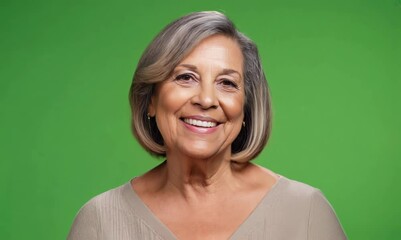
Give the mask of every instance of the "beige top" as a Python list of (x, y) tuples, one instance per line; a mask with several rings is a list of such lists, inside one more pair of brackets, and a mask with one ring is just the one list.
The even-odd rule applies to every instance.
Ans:
[[(283, 240), (338, 240), (347, 239), (345, 234), (330, 204), (319, 190), (302, 183), (280, 177), (279, 179), (248, 217), (233, 234), (230, 239), (249, 239), (256, 240), (267, 239), (274, 240), (278, 239)], [(134, 191), (129, 182), (120, 187), (110, 190), (93, 198), (81, 208), (75, 219), (67, 239), (74, 240), (109, 239), (115, 240), (150, 239), (160, 239), (173, 240), (177, 239), (169, 229), (155, 216)]]

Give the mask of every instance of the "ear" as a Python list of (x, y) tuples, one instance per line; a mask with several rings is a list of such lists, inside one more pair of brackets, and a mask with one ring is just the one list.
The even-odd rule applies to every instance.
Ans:
[(154, 117), (156, 113), (155, 108), (155, 106), (156, 100), (154, 96), (152, 96), (150, 100), (150, 102), (148, 108), (148, 113), (150, 117)]

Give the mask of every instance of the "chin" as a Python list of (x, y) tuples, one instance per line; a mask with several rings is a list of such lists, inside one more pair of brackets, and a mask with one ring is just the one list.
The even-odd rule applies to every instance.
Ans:
[(190, 148), (186, 148), (182, 149), (182, 151), (183, 155), (196, 159), (206, 159), (210, 158), (219, 154), (219, 149), (216, 149), (216, 146), (202, 146), (190, 145), (189, 143)]

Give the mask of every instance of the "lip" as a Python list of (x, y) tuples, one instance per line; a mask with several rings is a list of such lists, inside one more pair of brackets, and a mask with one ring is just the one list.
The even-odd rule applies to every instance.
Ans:
[(220, 123), (216, 120), (210, 117), (198, 115), (194, 115), (192, 116), (186, 116), (179, 118), (182, 120), (186, 118), (194, 119), (203, 121), (214, 122), (218, 124)]
[[(210, 117), (204, 116), (194, 115), (196, 116), (189, 116), (181, 117), (180, 119), (184, 126), (189, 130), (194, 133), (201, 134), (209, 134), (215, 132), (218, 128), (220, 123), (216, 120)], [(187, 123), (182, 119), (184, 119), (187, 118), (199, 120), (204, 121), (213, 122), (217, 123), (215, 127), (207, 127), (209, 128), (202, 127), (198, 127)]]

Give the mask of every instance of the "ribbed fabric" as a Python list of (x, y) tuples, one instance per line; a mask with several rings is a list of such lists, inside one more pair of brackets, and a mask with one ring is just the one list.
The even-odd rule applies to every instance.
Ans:
[[(302, 183), (281, 177), (269, 191), (249, 216), (232, 235), (230, 239), (234, 240), (238, 239), (262, 240), (266, 239), (273, 240), (342, 240), (347, 238), (330, 204), (319, 190)], [(144, 204), (128, 182), (120, 187), (110, 190), (97, 196), (84, 205), (77, 214), (67, 239), (72, 240), (90, 240), (94, 239), (121, 240), (144, 239), (154, 240), (158, 239), (173, 240), (177, 239), (173, 234)]]

